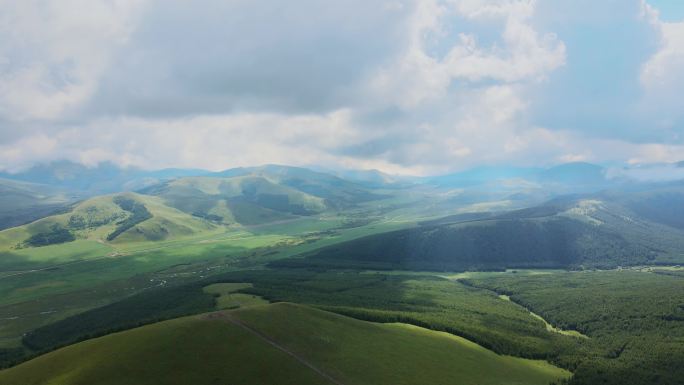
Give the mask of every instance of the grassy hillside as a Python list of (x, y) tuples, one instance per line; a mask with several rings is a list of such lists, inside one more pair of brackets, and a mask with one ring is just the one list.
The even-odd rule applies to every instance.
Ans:
[(189, 215), (164, 205), (159, 198), (132, 193), (123, 193), (92, 198), (74, 205), (68, 212), (46, 217), (26, 225), (0, 231), (0, 250), (10, 251), (70, 243), (74, 241), (85, 244), (94, 242), (120, 244), (133, 242), (154, 241), (172, 239), (212, 230), (214, 226), (206, 221)]
[(678, 229), (649, 221), (623, 207), (606, 201), (583, 199), (553, 202), (547, 205), (496, 215), (492, 214), (469, 217), (453, 216), (440, 221), (428, 222), (421, 227), (371, 236), (319, 250), (300, 259), (293, 259), (275, 262), (273, 266), (295, 267), (300, 266), (339, 267), (386, 269), (460, 270), (517, 268), (524, 267), (547, 268), (610, 268), (615, 266), (660, 263), (676, 263), (684, 261), (684, 232)]
[[(275, 259), (284, 258), (321, 247), (370, 234), (404, 227), (411, 224), (410, 219), (398, 218), (399, 214), (389, 214), (387, 221), (369, 223), (359, 227), (348, 225), (346, 217), (334, 215), (302, 217), (292, 221), (230, 230), (218, 225), (214, 230), (176, 239), (172, 238), (164, 241), (123, 243), (118, 240), (99, 242), (93, 239), (81, 239), (71, 242), (47, 246), (8, 250), (0, 253), (0, 365), (2, 365), (2, 348), (20, 346), (21, 335), (35, 329), (84, 311), (106, 305), (127, 296), (156, 287), (169, 286), (232, 270), (254, 268)], [(110, 232), (103, 232), (102, 237), (106, 237)]]
[(43, 356), (11, 369), (0, 372), (0, 384), (22, 384), (27, 385), (52, 384), (75, 385), (117, 384), (124, 383), (133, 385), (154, 384), (219, 384), (223, 383), (242, 384), (328, 384), (325, 380), (284, 353), (269, 346), (243, 329), (221, 320), (204, 320), (196, 318), (185, 318), (152, 325), (80, 343)]
[(299, 215), (311, 215), (325, 211), (327, 207), (323, 199), (286, 186), (260, 176), (237, 176), (232, 178), (209, 177), (202, 177), (182, 178), (143, 190), (143, 193), (161, 197), (165, 203), (186, 213), (212, 221), (226, 224), (237, 223), (249, 225), (289, 219)]
[[(572, 384), (648, 384), (652, 383), (677, 384), (681, 377), (682, 337), (682, 269), (661, 267), (601, 272), (568, 272), (544, 270), (517, 270), (505, 272), (475, 272), (456, 274), (421, 272), (316, 272), (302, 269), (281, 271), (245, 271), (229, 273), (189, 285), (149, 290), (116, 303), (59, 321), (30, 333), (24, 338), (23, 344), (48, 349), (105, 332), (133, 327), (142, 323), (223, 307), (254, 305), (254, 294), (275, 301), (291, 301), (359, 319), (390, 324), (402, 322), (465, 337), (498, 353), (546, 360), (575, 372)], [(286, 316), (278, 315), (271, 318), (273, 335), (285, 339), (293, 332), (285, 326)], [(293, 324), (322, 343), (329, 341), (329, 337), (312, 332), (314, 322), (296, 319)], [(313, 341), (302, 350), (318, 349)], [(577, 329), (589, 337), (578, 337)], [(324, 356), (322, 352), (315, 350), (318, 356)], [(539, 316), (551, 324), (550, 328)]]
[(216, 308), (220, 310), (259, 305), (268, 304), (269, 302), (255, 295), (240, 293), (238, 291), (252, 287), (252, 285), (248, 283), (215, 283), (203, 288), (203, 291), (212, 295), (215, 297), (216, 304)]
[[(395, 275), (347, 273), (317, 273), (306, 271), (242, 271), (216, 277), (209, 281), (145, 291), (115, 303), (81, 313), (27, 332), (22, 339), (23, 345), (35, 351), (48, 350), (93, 336), (133, 327), (145, 323), (213, 309), (216, 285), (206, 286), (210, 282), (219, 283), (219, 287), (235, 289), (236, 284), (224, 286), (226, 282), (250, 282), (254, 285), (237, 289), (241, 301), (250, 295), (274, 301), (296, 302), (371, 321), (390, 322), (403, 322), (449, 332), (469, 339), (498, 353), (530, 358), (547, 358), (557, 356), (562, 349), (571, 348), (579, 341), (548, 331), (542, 321), (530, 316), (529, 312), (514, 303), (502, 300), (487, 290), (475, 290), (459, 283), (438, 277), (418, 277), (411, 275)], [(223, 302), (220, 295), (216, 300), (217, 305), (233, 305), (236, 301)]]
[(175, 239), (194, 235), (209, 231), (215, 228), (215, 226), (200, 218), (196, 218), (171, 207), (167, 206), (158, 198), (135, 194), (133, 199), (143, 205), (150, 212), (150, 218), (145, 220), (123, 232), (115, 241), (121, 243), (134, 242), (157, 241)]
[(19, 384), (32, 385), (58, 383), (66, 385), (86, 384), (91, 385), (122, 383), (122, 379), (128, 384), (282, 384), (446, 384), (459, 383), (498, 384), (547, 384), (559, 378), (567, 378), (569, 373), (542, 361), (533, 361), (497, 355), (468, 341), (446, 334), (399, 324), (379, 325), (297, 305), (282, 303), (202, 316), (172, 320), (83, 342), (45, 355), (13, 368), (0, 372), (0, 384)]
[(387, 274), (383, 273), (335, 272), (317, 272), (309, 270), (298, 269), (279, 271), (247, 271), (230, 273), (214, 279), (230, 282), (250, 282), (254, 287), (240, 290), (244, 293), (254, 294), (272, 301), (284, 301), (305, 304), (364, 320), (387, 323), (402, 322), (447, 332), (464, 337), (500, 354), (531, 358), (554, 358), (561, 350), (573, 350), (581, 341), (548, 331), (543, 322), (530, 315), (528, 311), (513, 303), (501, 299), (489, 291), (470, 288), (458, 282), (432, 275), (417, 275), (410, 273)]
[(267, 166), (230, 169), (213, 175), (216, 176), (232, 177), (241, 176), (253, 176), (266, 178), (281, 185), (290, 187), (299, 191), (324, 199), (328, 205), (337, 209), (341, 209), (355, 206), (362, 202), (373, 201), (387, 197), (385, 195), (375, 193), (363, 185), (325, 173), (318, 172), (303, 168), (278, 165), (265, 165)]

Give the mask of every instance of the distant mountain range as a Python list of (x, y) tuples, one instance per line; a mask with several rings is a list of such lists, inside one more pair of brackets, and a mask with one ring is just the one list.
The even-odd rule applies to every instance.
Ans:
[(94, 167), (87, 167), (81, 164), (68, 161), (57, 161), (47, 164), (40, 164), (19, 173), (0, 173), (0, 178), (46, 185), (70, 191), (76, 191), (86, 195), (95, 195), (126, 191), (133, 191), (166, 180), (180, 177), (193, 176), (207, 174), (207, 171), (190, 169), (166, 169), (154, 171), (148, 171), (136, 168), (123, 168), (107, 162), (101, 163)]
[(474, 270), (497, 270), (509, 268), (613, 268), (620, 266), (679, 263), (684, 255), (684, 185), (655, 188), (629, 192), (613, 191), (558, 198), (538, 206), (505, 212), (483, 212), (454, 215), (424, 222), (419, 227), (373, 235), (318, 250), (306, 256), (273, 262), (276, 267), (396, 269), (445, 271)]
[(52, 186), (41, 184), (25, 182), (14, 180), (0, 179), (0, 230), (19, 225), (44, 217), (81, 197), (78, 193), (73, 192)]
[(40, 164), (18, 173), (0, 172), (0, 179), (12, 180), (57, 187), (66, 190), (87, 193), (91, 195), (127, 191), (133, 191), (153, 185), (166, 180), (192, 176), (214, 176), (227, 177), (262, 174), (283, 179), (312, 178), (330, 181), (346, 181), (373, 187), (386, 187), (394, 185), (424, 184), (442, 187), (464, 187), (518, 179), (536, 183), (583, 186), (601, 186), (618, 182), (637, 181), (647, 178), (642, 174), (652, 173), (651, 181), (663, 180), (684, 179), (684, 174), (673, 173), (671, 177), (660, 176), (658, 172), (684, 169), (684, 162), (665, 164), (631, 165), (610, 168), (589, 163), (579, 162), (561, 164), (550, 168), (528, 167), (498, 166), (479, 167), (460, 172), (443, 175), (425, 177), (392, 175), (376, 170), (349, 170), (311, 169), (278, 165), (233, 168), (218, 172), (196, 169), (185, 169), (171, 168), (159, 170), (145, 170), (133, 167), (120, 167), (108, 162), (101, 163), (94, 167), (89, 167), (69, 161), (56, 161), (48, 164)]
[(422, 182), (443, 187), (466, 187), (499, 182), (506, 180), (525, 180), (532, 183), (563, 186), (570, 185), (578, 189), (583, 189), (591, 186), (595, 187), (609, 184), (611, 180), (607, 177), (607, 171), (605, 167), (587, 163), (578, 162), (564, 164), (549, 168), (490, 167), (482, 167), (447, 175), (425, 178)]
[(433, 190), (449, 205), (473, 204), (486, 201), (510, 201), (522, 205), (537, 204), (561, 195), (593, 193), (613, 189), (636, 189), (644, 185), (671, 183), (684, 179), (684, 163), (609, 168), (587, 163), (568, 163), (549, 168), (499, 167), (482, 167), (442, 176), (416, 177), (389, 175), (376, 170), (311, 170), (306, 168), (274, 165), (230, 169), (218, 172), (195, 169), (168, 169), (149, 171), (136, 168), (122, 168), (110, 163), (104, 163), (91, 167), (67, 161), (58, 161), (39, 165), (18, 173), (0, 173), (0, 229), (11, 227), (30, 222), (62, 209), (77, 201), (104, 194), (136, 191), (161, 197), (168, 203), (186, 213), (225, 223), (239, 222), (248, 223), (264, 222), (265, 218), (282, 219), (294, 215), (320, 212), (327, 209), (344, 209), (360, 203), (372, 201), (397, 191), (407, 191), (412, 189)]
[[(0, 232), (0, 249), (14, 249), (72, 242), (79, 239), (115, 243), (170, 240), (231, 226), (251, 226), (291, 220), (323, 213), (351, 209), (362, 203), (388, 197), (363, 186), (331, 175), (300, 168), (280, 166), (264, 166), (262, 167), (233, 169), (218, 173), (206, 173), (202, 176), (180, 176), (175, 172), (166, 170), (164, 176), (177, 175), (172, 179), (168, 179), (132, 192), (119, 192), (86, 198), (82, 195), (58, 201), (61, 205), (42, 205), (43, 211), (35, 210), (25, 217), (30, 223)], [(46, 186), (8, 180), (7, 186), (31, 186), (35, 192)], [(16, 193), (12, 199), (18, 201), (26, 195), (29, 201), (34, 202), (43, 196)], [(58, 180), (74, 181), (78, 176)], [(137, 175), (129, 171), (121, 175)], [(6, 198), (11, 199), (8, 188)]]

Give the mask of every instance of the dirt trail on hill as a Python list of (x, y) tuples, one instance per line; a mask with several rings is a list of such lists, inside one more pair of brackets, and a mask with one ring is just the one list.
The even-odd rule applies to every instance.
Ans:
[(287, 354), (329, 381), (337, 385), (346, 385), (341, 382), (333, 378), (329, 375), (318, 368), (301, 356), (276, 342), (276, 341), (265, 335), (245, 324), (240, 320), (225, 312), (220, 312), (218, 313), (212, 313), (205, 316), (206, 319), (219, 319), (224, 320), (242, 328), (252, 334), (258, 337), (275, 348)]

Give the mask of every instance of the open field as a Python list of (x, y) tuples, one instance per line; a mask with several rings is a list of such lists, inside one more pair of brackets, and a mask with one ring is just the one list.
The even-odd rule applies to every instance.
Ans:
[(389, 385), (475, 383), (485, 385), (528, 384), (546, 385), (555, 380), (568, 377), (569, 373), (547, 363), (497, 355), (473, 343), (451, 335), (400, 324), (374, 324), (297, 305), (283, 303), (203, 316), (190, 317), (167, 321), (87, 341), (61, 349), (0, 373), (0, 384), (40, 385), (58, 381), (63, 385), (89, 384), (115, 384), (124, 372), (127, 384), (213, 384), (220, 383), (243, 384), (385, 384)]
[(268, 304), (269, 302), (256, 295), (237, 293), (238, 290), (250, 288), (252, 285), (248, 283), (216, 283), (203, 288), (204, 292), (214, 295), (216, 298), (216, 308), (220, 310)]
[(0, 348), (17, 346), (21, 335), (37, 327), (98, 306), (102, 306), (143, 290), (194, 280), (227, 271), (257, 267), (275, 259), (288, 257), (326, 245), (342, 242), (367, 234), (411, 225), (416, 222), (400, 220), (394, 221), (389, 213), (384, 220), (378, 220), (359, 227), (343, 227), (349, 219), (340, 215), (327, 215), (319, 217), (307, 217), (287, 222), (241, 228), (215, 230), (197, 235), (167, 241), (147, 242), (132, 242), (112, 244), (86, 240), (42, 247), (13, 250), (4, 255), (3, 262), (6, 266), (0, 274), (0, 342)]
[(550, 359), (559, 355), (562, 350), (575, 350), (583, 341), (546, 330), (544, 322), (530, 315), (528, 310), (514, 303), (502, 300), (491, 291), (474, 288), (441, 277), (421, 274), (407, 274), (361, 273), (350, 271), (338, 271), (318, 272), (302, 270), (271, 270), (227, 273), (214, 279), (226, 282), (248, 282), (254, 284), (253, 288), (242, 289), (241, 292), (258, 295), (271, 301), (285, 301), (305, 304), (361, 319), (385, 323), (402, 322), (450, 333), (464, 337), (498, 353), (522, 357)]
[[(295, 302), (359, 319), (390, 324), (397, 323), (410, 324), (463, 337), (500, 354), (546, 360), (575, 373), (570, 384), (621, 383), (650, 383), (655, 378), (662, 384), (677, 384), (680, 377), (681, 342), (684, 329), (681, 305), (684, 301), (684, 277), (670, 274), (674, 269), (650, 271), (642, 267), (642, 271), (626, 270), (584, 272), (543, 271), (539, 270), (472, 273), (465, 279), (454, 280), (424, 272), (378, 272), (283, 270), (255, 270), (228, 272), (178, 286), (151, 290), (101, 308), (95, 309), (40, 328), (23, 339), (24, 344), (49, 349), (86, 338), (151, 322), (216, 309), (216, 293), (255, 295), (271, 301)], [(641, 362), (648, 362), (650, 370), (644, 371)]]
[[(677, 384), (684, 375), (677, 364), (684, 360), (683, 268), (675, 266), (684, 235), (680, 229), (637, 217), (625, 207), (604, 199), (572, 199), (509, 212), (459, 213), (445, 217), (448, 198), (426, 198), (420, 189), (406, 195), (346, 185), (342, 192), (322, 185), (309, 185), (282, 176), (268, 180), (243, 178), (235, 185), (203, 178), (159, 186), (158, 195), (120, 194), (98, 197), (76, 204), (72, 210), (0, 233), (0, 364), (9, 366), (40, 353), (39, 357), (1, 374), (12, 373), (61, 354), (74, 354), (49, 369), (63, 374), (57, 381), (98, 381), (119, 369), (102, 357), (132, 356), (121, 360), (139, 380), (174, 368), (135, 368), (135, 360), (170, 347), (158, 331), (146, 352), (129, 351), (131, 343), (111, 343), (112, 349), (99, 346), (91, 361), (65, 363), (86, 352), (64, 353), (119, 336), (175, 325), (164, 332), (189, 346), (195, 364), (210, 354), (229, 360), (240, 359), (225, 346), (213, 346), (204, 352), (187, 329), (209, 329), (200, 339), (213, 342), (212, 333), (241, 344), (243, 339), (265, 342), (264, 346), (245, 341), (246, 349), (258, 358), (260, 349), (272, 349), (273, 363), (302, 383), (387, 384), (451, 383), (455, 378), (467, 383), (545, 383), (574, 373), (569, 384)], [(255, 362), (228, 371), (212, 363), (205, 374), (189, 370), (185, 381), (222, 381), (270, 381), (250, 378), (266, 364)], [(156, 360), (179, 363), (181, 353), (164, 352)], [(196, 318), (173, 319), (215, 311), (216, 319)], [(450, 365), (465, 359), (474, 369)], [(489, 375), (504, 370), (506, 376)]]
[[(540, 281), (539, 289), (549, 293), (547, 302), (554, 310), (563, 307), (575, 314), (586, 314), (587, 319), (594, 319), (606, 305), (565, 295), (566, 291), (586, 287), (585, 295), (594, 295), (592, 291), (603, 290), (625, 294), (620, 300), (633, 309), (639, 308), (639, 303), (652, 303), (654, 307), (643, 308), (641, 313), (623, 312), (631, 324), (639, 317), (656, 316), (642, 321), (634, 327), (649, 323), (657, 330), (668, 333), (682, 333), (676, 306), (669, 310), (657, 306), (663, 303), (659, 293), (676, 290), (666, 296), (676, 303), (682, 291), (676, 287), (677, 268), (658, 268), (653, 270), (642, 267), (642, 271), (577, 272), (573, 273), (540, 270), (454, 274), (418, 272), (338, 272), (314, 273), (303, 271), (254, 271), (236, 272), (205, 278), (195, 290), (201, 295), (202, 288), (216, 281), (230, 295), (260, 295), (272, 300), (285, 300), (305, 303), (358, 318), (384, 322), (407, 322), (467, 337), (497, 351), (520, 356), (546, 358), (577, 373), (572, 383), (587, 384), (603, 376), (619, 377), (616, 372), (631, 373), (635, 360), (652, 360), (653, 366), (665, 371), (678, 356), (676, 339), (670, 342), (661, 335), (635, 339), (629, 331), (621, 335), (615, 330), (620, 330), (620, 308), (612, 309), (607, 315), (619, 323), (606, 324), (599, 333), (579, 327), (533, 301), (521, 301), (525, 298), (518, 287)], [(25, 318), (2, 324), (29, 326), (2, 330), (15, 336), (41, 325), (44, 321), (53, 322), (64, 316), (53, 314), (39, 315), (43, 322), (27, 323)], [(550, 332), (549, 324), (558, 329), (579, 330), (590, 337), (587, 341)], [(88, 309), (75, 307), (69, 292), (62, 296), (66, 316)], [(101, 298), (95, 294), (89, 295), (84, 291), (77, 301), (92, 306), (102, 306)], [(658, 354), (650, 356), (634, 355), (641, 349), (645, 351), (670, 351), (671, 356)], [(483, 290), (464, 287), (453, 278), (462, 279), (467, 277), (467, 283), (488, 288)], [(174, 300), (173, 304), (197, 303), (194, 294), (186, 299)], [(540, 314), (548, 323), (532, 318), (527, 309)], [(215, 307), (210, 302), (194, 311), (207, 311)], [(163, 286), (159, 286), (161, 299), (169, 297)], [(169, 313), (161, 319), (188, 313), (180, 311)], [(510, 295), (516, 303), (499, 299), (501, 295)], [(113, 308), (114, 314), (130, 314), (127, 310)], [(20, 341), (15, 337), (6, 346), (16, 346)], [(668, 311), (674, 311), (667, 319), (657, 318)], [(113, 320), (104, 312), (100, 319)], [(550, 290), (557, 282), (565, 282), (560, 286)], [(155, 298), (142, 303), (158, 303)], [(221, 284), (232, 281), (250, 283)], [(53, 306), (50, 301), (39, 306)], [(14, 306), (31, 306), (29, 302)], [(158, 318), (153, 312), (148, 319)], [(149, 306), (132, 304), (135, 308)], [(602, 299), (611, 303), (617, 299)], [(662, 383), (667, 383), (667, 377), (662, 377)], [(135, 326), (135, 322), (121, 324)], [(128, 289), (123, 285), (121, 293)], [(145, 284), (145, 279), (136, 284)], [(497, 292), (488, 292), (489, 287)]]
[(67, 385), (119, 384), (124, 376), (127, 384), (211, 384), (222, 383), (249, 384), (259, 380), (262, 384), (279, 383), (296, 385), (323, 384), (327, 382), (285, 354), (268, 346), (245, 330), (220, 320), (202, 320), (195, 317), (169, 321), (103, 337), (67, 347), (0, 373), (0, 384), (12, 385), (16, 384), (37, 385), (56, 383)]

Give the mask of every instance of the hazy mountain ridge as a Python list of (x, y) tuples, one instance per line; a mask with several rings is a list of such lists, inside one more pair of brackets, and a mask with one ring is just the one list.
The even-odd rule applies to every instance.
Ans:
[[(27, 358), (31, 354), (87, 338), (170, 317), (213, 310), (216, 299), (200, 289), (221, 271), (237, 271), (234, 281), (255, 285), (254, 277), (264, 273), (262, 290), (268, 286), (272, 293), (245, 290), (239, 295), (265, 295), (264, 299), (303, 301), (312, 293), (329, 300), (330, 310), (376, 322), (408, 322), (462, 335), (464, 328), (448, 329), (439, 320), (453, 320), (458, 313), (464, 316), (463, 325), (479, 324), (488, 336), (485, 347), (503, 346), (510, 330), (519, 328), (519, 322), (489, 312), (507, 305), (529, 323), (535, 339), (517, 339), (511, 350), (498, 353), (557, 360), (561, 351), (572, 357), (577, 352), (567, 346), (575, 339), (550, 331), (525, 308), (485, 290), (449, 280), (472, 274), (493, 274), (482, 270), (514, 269), (504, 275), (538, 274), (520, 268), (588, 270), (648, 265), (637, 270), (662, 269), (678, 275), (677, 266), (657, 267), (684, 263), (684, 232), (680, 221), (684, 200), (684, 184), (680, 181), (641, 182), (599, 178), (605, 171), (594, 165), (575, 165), (523, 175), (492, 172), (483, 183), (459, 187), (435, 185), (416, 179), (399, 187), (395, 180), (374, 179), (354, 181), (301, 168), (272, 165), (205, 175), (170, 178), (138, 190), (91, 197), (65, 206), (66, 211), (0, 232), (0, 265), (5, 281), (2, 314), (10, 328), (0, 329), (0, 337), (11, 338), (0, 351), (0, 363), (11, 364)], [(620, 354), (624, 342), (617, 340), (592, 347), (604, 364), (612, 361), (601, 354)], [(444, 304), (435, 295), (451, 296), (440, 285), (462, 285), (464, 295)], [(454, 313), (435, 312), (433, 323), (426, 323), (420, 314), (438, 303)], [(678, 322), (680, 313), (658, 308), (663, 322)], [(584, 356), (561, 363), (564, 368), (575, 371), (578, 362), (587, 364)], [(413, 270), (449, 271), (426, 280)], [(476, 290), (479, 297), (471, 311), (462, 311), (463, 301), (473, 300)], [(367, 272), (362, 270), (405, 270), (400, 273)], [(288, 277), (285, 285), (269, 273)], [(311, 274), (325, 273), (319, 281), (311, 281)], [(479, 299), (487, 299), (493, 306), (485, 309)], [(367, 308), (349, 308), (353, 300)], [(402, 313), (387, 313), (390, 304)], [(541, 204), (534, 204), (547, 197), (552, 198)], [(415, 303), (410, 309), (402, 301)], [(595, 308), (598, 318), (603, 308)], [(147, 300), (135, 302), (138, 295)]]
[(317, 180), (329, 186), (345, 187), (350, 190), (372, 187), (408, 187), (412, 185), (426, 185), (442, 187), (463, 187), (522, 180), (534, 184), (573, 184), (577, 188), (591, 186), (598, 187), (611, 184), (643, 181), (643, 175), (630, 172), (652, 173), (653, 177), (649, 181), (684, 179), (684, 175), (675, 174), (667, 179), (657, 173), (661, 170), (682, 169), (684, 162), (662, 164), (628, 165), (620, 167), (607, 167), (584, 162), (565, 163), (549, 167), (484, 166), (441, 175), (425, 176), (391, 175), (378, 170), (330, 169), (319, 168), (315, 169), (272, 164), (252, 167), (240, 167), (214, 172), (208, 170), (172, 168), (157, 170), (145, 170), (133, 167), (122, 167), (106, 162), (90, 167), (69, 161), (64, 160), (40, 164), (19, 172), (0, 172), (0, 178), (10, 180), (34, 183), (93, 194), (97, 194), (137, 190), (172, 179), (196, 176), (229, 177), (253, 175), (268, 177), (279, 183), (295, 185), (303, 180)]
[(680, 229), (652, 221), (617, 203), (587, 197), (558, 199), (541, 206), (501, 213), (479, 213), (463, 214), (425, 222), (420, 227), (375, 235), (322, 249), (305, 257), (273, 262), (275, 266), (305, 266), (392, 269), (449, 270), (470, 270), (516, 268), (609, 268), (619, 266), (666, 263), (679, 263), (684, 261), (684, 233)]
[(81, 198), (78, 193), (45, 185), (33, 183), (4, 179), (0, 179), (0, 230), (7, 228), (24, 224), (51, 214), (64, 208), (64, 206)]
[(161, 197), (166, 204), (189, 214), (225, 224), (237, 223), (242, 224), (256, 224), (276, 220), (288, 219), (300, 215), (312, 215), (325, 211), (327, 207), (323, 199), (310, 195), (289, 187), (275, 183), (261, 176), (238, 176), (230, 178), (212, 177), (192, 177), (178, 179), (142, 190), (142, 193)]
[(372, 189), (367, 186), (326, 173), (314, 171), (306, 168), (278, 165), (265, 165), (265, 166), (231, 169), (211, 174), (211, 176), (226, 176), (230, 177), (251, 175), (264, 177), (272, 181), (327, 200), (329, 205), (341, 208), (363, 202), (382, 198), (384, 196), (368, 191)]
[(602, 166), (581, 162), (563, 164), (548, 168), (520, 167), (505, 166), (493, 167), (481, 167), (451, 174), (424, 178), (421, 182), (441, 187), (472, 187), (482, 185), (490, 185), (500, 183), (507, 181), (525, 181), (529, 184), (536, 185), (541, 188), (552, 189), (558, 189), (562, 192), (577, 192), (609, 185), (618, 181), (608, 177), (608, 169)]
[[(58, 214), (43, 217), (31, 223), (0, 232), (0, 247), (6, 249), (43, 246), (82, 240), (117, 243), (168, 240), (213, 230), (218, 226), (258, 225), (294, 219), (354, 207), (359, 203), (385, 197), (362, 186), (330, 175), (299, 168), (280, 166), (267, 166), (251, 169), (234, 169), (205, 176), (193, 176), (174, 178), (140, 189), (138, 193), (128, 192), (96, 196), (70, 205), (62, 204)], [(11, 182), (17, 184), (25, 182)]]
[[(679, 248), (680, 234), (676, 231), (683, 228), (684, 188), (680, 182), (627, 182), (608, 177), (603, 167), (586, 163), (571, 163), (547, 169), (535, 168), (482, 168), (441, 177), (405, 179), (393, 178), (378, 172), (357, 172), (357, 176), (365, 181), (350, 181), (337, 176), (304, 168), (275, 165), (231, 169), (214, 173), (192, 170), (171, 169), (152, 172), (118, 168), (109, 164), (101, 165), (83, 175), (75, 175), (83, 166), (62, 162), (54, 165), (37, 167), (17, 177), (28, 179), (45, 174), (49, 183), (85, 186), (93, 191), (138, 183), (140, 175), (155, 176), (155, 183), (138, 190), (138, 194), (125, 194), (142, 208), (138, 215), (118, 207), (111, 196), (99, 196), (68, 207), (69, 200), (59, 201), (54, 207), (69, 212), (47, 217), (8, 233), (13, 245), (36, 246), (58, 240), (71, 241), (70, 232), (77, 239), (88, 238), (84, 229), (75, 227), (85, 223), (89, 233), (97, 233), (97, 239), (106, 241), (125, 240), (161, 240), (209, 230), (216, 226), (255, 225), (356, 208), (363, 204), (415, 191), (435, 197), (447, 209), (453, 211), (461, 207), (463, 213), (423, 223), (423, 226), (451, 227), (460, 222), (486, 222), (496, 225), (480, 229), (440, 230), (443, 237), (472, 237), (465, 249), (479, 250), (472, 242), (487, 243), (489, 238), (496, 239), (499, 233), (523, 232), (517, 238), (532, 234), (530, 242), (538, 242), (539, 237), (554, 238), (558, 232), (567, 232), (566, 238), (576, 237), (564, 246), (576, 251), (580, 238), (593, 243), (607, 237), (613, 239), (605, 243), (630, 255), (650, 261), (655, 254), (671, 253)], [(2, 194), (19, 196), (20, 186), (30, 186), (36, 192), (33, 199), (52, 199), (67, 190), (55, 185), (39, 185), (8, 180)], [(553, 197), (547, 203), (517, 210), (496, 211), (476, 209), (501, 200), (521, 200), (518, 204), (539, 201), (545, 197)], [(632, 240), (649, 238), (651, 234), (668, 249), (661, 250)], [(114, 211), (121, 215), (107, 223), (91, 217), (97, 213)], [(574, 255), (560, 258), (562, 265), (577, 265), (584, 257)], [(96, 207), (93, 202), (102, 204), (81, 221), (77, 219), (85, 207)], [(545, 256), (557, 245), (550, 243), (546, 246), (532, 245), (527, 247), (542, 247)], [(118, 222), (131, 226), (112, 237)], [(478, 266), (474, 262), (481, 251), (472, 251), (470, 266)], [(100, 175), (87, 184), (82, 181), (94, 173)], [(101, 186), (98, 181), (113, 175), (117, 176)], [(34, 218), (50, 213), (34, 209)], [(411, 242), (422, 244), (422, 237), (411, 238)], [(424, 248), (435, 251), (429, 241)], [(604, 202), (596, 206), (586, 202)], [(30, 240), (36, 234), (44, 238)], [(183, 227), (182, 222), (190, 224), (189, 229)], [(576, 195), (563, 195), (568, 190)], [(508, 245), (500, 250), (513, 250)], [(405, 244), (407, 250), (416, 248)], [(176, 219), (165, 219), (167, 214)]]
[(1, 178), (40, 184), (80, 192), (84, 195), (96, 195), (127, 191), (133, 191), (169, 179), (181, 177), (208, 174), (206, 170), (186, 169), (166, 169), (150, 171), (140, 169), (133, 167), (120, 167), (111, 163), (104, 162), (92, 167), (68, 161), (56, 161), (45, 164), (39, 164), (21, 172), (13, 173), (4, 172), (0, 174)]

